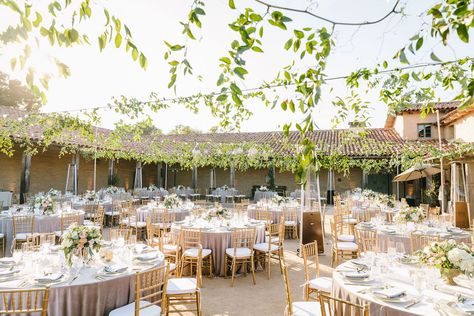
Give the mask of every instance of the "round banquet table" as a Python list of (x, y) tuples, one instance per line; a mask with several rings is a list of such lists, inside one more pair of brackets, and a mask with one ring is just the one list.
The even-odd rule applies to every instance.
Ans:
[[(74, 316), (99, 316), (108, 315), (110, 311), (135, 301), (135, 272), (138, 270), (130, 269), (125, 273), (117, 276), (96, 277), (101, 267), (83, 266), (79, 271), (66, 274), (63, 282), (56, 284), (51, 284), (49, 292), (48, 315), (53, 316), (59, 316), (63, 315)], [(25, 277), (21, 277), (17, 279), (0, 283), (0, 289), (23, 288), (29, 288), (39, 286), (25, 281)], [(149, 265), (140, 267), (142, 271), (154, 267), (163, 265), (166, 261), (162, 258), (158, 260), (154, 266)], [(73, 278), (77, 275), (76, 279)]]
[[(450, 313), (446, 313), (442, 314), (437, 311), (441, 306), (443, 310), (450, 308), (445, 304), (455, 302), (457, 299), (456, 294), (459, 293), (470, 297), (474, 297), (474, 290), (469, 285), (470, 280), (463, 276), (455, 279), (460, 285), (454, 286), (444, 285), (442, 279), (430, 280), (433, 283), (438, 283), (441, 285), (436, 285), (436, 290), (430, 289), (423, 291), (422, 298), (413, 285), (413, 278), (410, 274), (410, 269), (416, 269), (412, 266), (402, 265), (396, 265), (390, 266), (380, 278), (375, 280), (369, 284), (361, 285), (352, 283), (344, 278), (344, 272), (338, 272), (338, 270), (347, 271), (346, 269), (354, 269), (354, 265), (349, 261), (337, 267), (333, 273), (333, 280), (332, 295), (334, 296), (356, 304), (369, 304), (370, 312), (370, 316), (400, 316), (423, 315), (455, 315)], [(401, 303), (390, 303), (373, 296), (370, 292), (371, 287), (383, 286), (381, 285), (390, 285), (405, 290), (407, 294), (414, 297), (419, 302), (408, 308), (404, 307), (413, 301)]]
[[(281, 216), (283, 216), (283, 212), (281, 207), (277, 207), (275, 206), (273, 207), (267, 207), (266, 210), (272, 213), (272, 220), (274, 224), (276, 224), (280, 223)], [(247, 213), (249, 218), (256, 219), (257, 208), (259, 208), (254, 204), (248, 206), (248, 211)]]
[[(112, 201), (100, 201), (98, 202), (93, 202), (101, 206), (103, 206), (106, 213), (108, 212), (108, 213), (112, 212)], [(82, 210), (85, 204), (88, 203), (94, 203), (90, 201), (80, 200), (82, 201), (73, 201), (72, 204), (72, 208), (78, 210)]]
[[(380, 251), (387, 252), (387, 244), (390, 242), (402, 242), (404, 246), (404, 251), (407, 253), (411, 253), (412, 249), (411, 248), (410, 232), (398, 232), (395, 225), (378, 226), (374, 227), (361, 226), (359, 223), (356, 227), (366, 230), (370, 230), (377, 229), (377, 235), (380, 247), (381, 247)], [(450, 234), (445, 231), (441, 232), (441, 230), (436, 228), (430, 228), (426, 231), (418, 230), (419, 232), (424, 234), (428, 233), (438, 237), (443, 240), (446, 239), (453, 239), (458, 242), (470, 243), (470, 235), (467, 231), (463, 234)], [(391, 229), (395, 230), (395, 234), (386, 230)]]
[(235, 189), (231, 188), (230, 188), (226, 190), (222, 189), (217, 189), (212, 191), (212, 195), (219, 196), (220, 196), (221, 202), (221, 203), (225, 203), (226, 202), (225, 200), (227, 196), (234, 196), (239, 195), (239, 191)]
[[(34, 224), (34, 233), (52, 233), (61, 230), (61, 216), (58, 214), (54, 214), (50, 215), (35, 215)], [(11, 256), (11, 249), (13, 238), (13, 219), (12, 215), (2, 214), (0, 217), (0, 233), (3, 233), (5, 236), (5, 256)], [(77, 224), (83, 224), (84, 218), (84, 212), (80, 211), (76, 211), (80, 214), (80, 223)], [(29, 214), (19, 214), (17, 215), (31, 215)]]
[(194, 193), (194, 190), (191, 188), (184, 188), (182, 189), (177, 189), (175, 190), (176, 195), (180, 196), (182, 195), (186, 196), (186, 198), (190, 197), (188, 196)]
[[(225, 249), (233, 247), (233, 230), (224, 227), (218, 229), (204, 230), (204, 228), (201, 232), (201, 239), (202, 247), (206, 249), (211, 249), (213, 258), (213, 275), (224, 276), (225, 266)], [(261, 243), (265, 241), (265, 226), (262, 224), (260, 224), (255, 227), (256, 229), (256, 239), (255, 243)], [(178, 225), (173, 225), (171, 229), (174, 231), (178, 231), (182, 228)], [(193, 229), (195, 227), (189, 227), (189, 229)]]
[[(167, 211), (169, 212), (167, 213), (174, 214), (175, 218), (175, 221), (180, 221), (184, 220), (187, 216), (189, 216), (191, 212), (190, 209), (182, 208), (175, 208)], [(144, 206), (137, 209), (137, 211), (138, 221), (145, 222), (150, 215), (152, 213), (153, 209), (147, 206)], [(159, 222), (160, 222), (160, 217), (158, 218)], [(157, 214), (161, 214), (158, 211)]]

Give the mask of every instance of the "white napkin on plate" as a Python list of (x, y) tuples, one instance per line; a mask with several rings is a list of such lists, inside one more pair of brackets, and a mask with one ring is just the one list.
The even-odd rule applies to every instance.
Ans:
[(43, 283), (54, 282), (60, 280), (63, 276), (63, 274), (59, 273), (53, 273), (48, 275), (37, 277), (34, 279), (36, 282)]
[(458, 303), (457, 306), (459, 309), (466, 313), (473, 314), (474, 314), (474, 300), (470, 299), (468, 299), (462, 303)]
[(6, 276), (10, 276), (11, 275), (19, 272), (19, 270), (15, 269), (14, 270), (8, 269), (1, 269), (0, 272), (0, 277)]
[(392, 287), (390, 288), (382, 289), (378, 289), (372, 292), (376, 295), (387, 298), (396, 298), (401, 296), (405, 294), (405, 290), (396, 287)]
[(105, 266), (104, 268), (104, 271), (107, 273), (120, 273), (125, 272), (128, 268), (127, 266), (121, 265), (113, 265), (109, 266)]
[(134, 258), (140, 261), (148, 261), (153, 260), (158, 258), (158, 253), (156, 252), (148, 252), (150, 253), (145, 253), (137, 256)]
[(369, 277), (369, 273), (367, 272), (349, 272), (344, 274), (345, 277), (351, 279), (360, 279), (367, 278)]

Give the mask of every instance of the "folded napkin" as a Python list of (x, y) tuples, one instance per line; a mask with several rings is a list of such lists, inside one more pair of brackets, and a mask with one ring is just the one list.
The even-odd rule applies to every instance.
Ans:
[(15, 270), (7, 269), (4, 269), (0, 270), (0, 277), (13, 275), (14, 274), (19, 272), (19, 270), (13, 269)]
[(463, 302), (456, 305), (458, 309), (462, 310), (465, 313), (474, 314), (474, 300), (470, 299), (468, 299)]
[(351, 279), (362, 279), (370, 277), (368, 272), (349, 272), (344, 274), (345, 277)]
[(127, 266), (119, 265), (114, 265), (110, 266), (106, 266), (104, 267), (104, 271), (108, 273), (120, 273), (125, 272), (128, 268)]
[(158, 258), (158, 253), (156, 252), (149, 252), (151, 253), (146, 253), (136, 256), (135, 259), (141, 261), (150, 261)]
[(34, 279), (35, 281), (41, 283), (45, 283), (54, 282), (60, 280), (63, 276), (63, 274), (59, 273), (53, 273), (48, 275), (37, 277)]
[(351, 261), (351, 263), (359, 267), (368, 268), (368, 265), (366, 261), (358, 259), (355, 259)]
[(405, 295), (405, 290), (396, 287), (392, 287), (390, 288), (382, 289), (378, 289), (372, 292), (374, 293), (374, 294), (382, 297), (391, 299), (392, 298), (396, 298)]
[(15, 262), (12, 257), (5, 257), (0, 259), (0, 264), (6, 265), (10, 265), (15, 264)]

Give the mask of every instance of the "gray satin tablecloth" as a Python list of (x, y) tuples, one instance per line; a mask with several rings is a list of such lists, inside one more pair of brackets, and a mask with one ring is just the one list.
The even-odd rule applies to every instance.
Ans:
[(217, 189), (212, 191), (212, 195), (220, 196), (221, 198), (221, 203), (225, 203), (225, 198), (228, 196), (234, 196), (239, 195), (239, 191), (235, 189), (230, 188), (226, 190), (221, 189)]
[[(174, 214), (175, 218), (175, 221), (181, 221), (185, 219), (185, 217), (190, 215), (190, 210), (188, 209), (173, 209), (168, 211), (168, 213), (173, 214)], [(152, 212), (152, 209), (145, 206), (144, 207), (138, 208), (137, 211), (138, 221), (145, 222)], [(160, 219), (158, 219), (158, 222), (160, 222)]]
[[(272, 220), (274, 224), (276, 224), (280, 223), (281, 216), (283, 216), (283, 213), (282, 208), (269, 208), (265, 211), (269, 211), (271, 212), (273, 217)], [(254, 219), (256, 219), (257, 207), (254, 205), (249, 205), (248, 208), (248, 217)]]
[[(202, 231), (201, 241), (203, 248), (212, 250), (213, 262), (213, 275), (224, 276), (225, 264), (225, 249), (233, 247), (233, 230), (226, 230), (224, 231)], [(255, 243), (261, 243), (265, 241), (265, 225), (260, 225), (256, 227), (256, 239)], [(176, 231), (181, 228), (177, 226), (173, 226), (171, 230)]]
[[(34, 224), (34, 233), (52, 233), (61, 229), (61, 219), (60, 215), (56, 214), (54, 215), (45, 215), (41, 216), (35, 215)], [(4, 234), (6, 239), (5, 244), (5, 256), (11, 256), (11, 250), (13, 238), (13, 219), (11, 215), (2, 215), (0, 218), (0, 232)], [(84, 214), (82, 211), (80, 214), (80, 224), (82, 224), (84, 220)]]
[(278, 194), (276, 192), (272, 191), (262, 191), (256, 190), (255, 193), (254, 197), (254, 201), (257, 202), (262, 199), (271, 199), (274, 195)]

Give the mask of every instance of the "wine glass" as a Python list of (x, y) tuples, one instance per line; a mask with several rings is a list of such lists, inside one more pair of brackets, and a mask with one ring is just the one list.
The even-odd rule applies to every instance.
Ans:
[(396, 251), (399, 257), (401, 257), (405, 254), (405, 250), (404, 243), (402, 242), (396, 242)]

